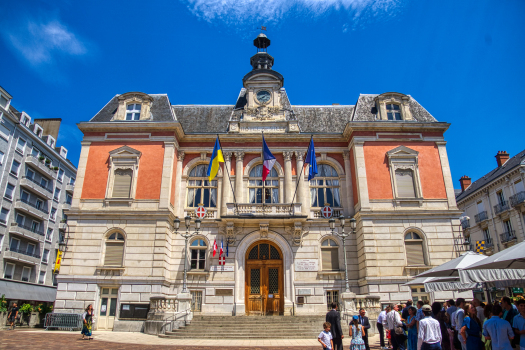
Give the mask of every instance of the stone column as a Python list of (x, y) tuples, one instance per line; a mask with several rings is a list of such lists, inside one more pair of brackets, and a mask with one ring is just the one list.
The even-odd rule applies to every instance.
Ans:
[(449, 209), (457, 209), (454, 190), (452, 176), (451, 178), (451, 173), (446, 150), (446, 141), (440, 141), (435, 143), (438, 147), (438, 151), (442, 168), (443, 177), (446, 191)]
[(284, 162), (284, 191), (285, 189), (284, 198), (284, 203), (291, 203), (295, 189), (293, 185), (292, 176), (291, 158), (294, 152), (288, 151), (283, 152)]
[(79, 160), (77, 173), (75, 183), (72, 203), (71, 208), (79, 208), (81, 195), (82, 195), (83, 183), (85, 176), (86, 168), (88, 157), (90, 145), (91, 142), (81, 141), (81, 151)]
[(232, 192), (231, 188), (230, 181), (227, 171), (231, 171), (231, 162), (232, 152), (223, 152), (223, 156), (225, 161), (223, 170), (222, 189), (222, 215), (227, 215), (227, 203), (232, 202)]
[[(351, 169), (351, 165), (349, 155), (350, 157), (349, 151), (344, 151), (343, 154), (345, 170), (346, 184), (346, 191), (347, 203), (344, 204), (348, 206), (346, 211), (349, 216), (353, 217), (355, 213), (354, 205), (353, 200), (353, 191), (352, 176), (351, 176), (353, 169)], [(341, 193), (344, 191), (341, 189)]]
[(181, 193), (182, 189), (181, 188), (181, 180), (182, 174), (183, 162), (185, 155), (185, 151), (177, 151), (177, 165), (175, 173), (176, 178), (175, 179), (175, 197), (174, 204), (175, 202), (174, 209), (175, 215), (182, 219), (183, 219), (184, 215), (184, 206), (180, 198), (184, 196)]
[(172, 189), (172, 177), (174, 176), (173, 172), (174, 160), (175, 147), (175, 143), (171, 142), (164, 142), (165, 149), (162, 174), (161, 185), (161, 191), (160, 195), (159, 208), (163, 209), (167, 209), (169, 206), (171, 197)]
[(297, 175), (299, 178), (299, 183), (296, 196), (297, 198), (296, 202), (301, 204), (301, 211), (302, 215), (309, 215), (310, 204), (309, 195), (306, 195), (305, 191), (304, 170), (300, 172), (304, 165), (304, 151), (296, 151), (295, 153), (297, 169)]
[(243, 160), (245, 153), (242, 151), (238, 151), (234, 153), (235, 155), (236, 160), (235, 183), (235, 197), (237, 201), (237, 203), (241, 203), (245, 202), (243, 196)]

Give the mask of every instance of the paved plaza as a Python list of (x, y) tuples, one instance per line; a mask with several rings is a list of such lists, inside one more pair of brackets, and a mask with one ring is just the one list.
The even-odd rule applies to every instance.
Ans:
[[(78, 349), (108, 349), (115, 350), (128, 349), (132, 350), (145, 349), (208, 350), (217, 349), (226, 347), (233, 350), (252, 349), (262, 349), (267, 350), (288, 349), (317, 350), (321, 349), (319, 342), (315, 339), (290, 339), (268, 340), (264, 339), (256, 340), (231, 340), (165, 339), (141, 333), (113, 332), (94, 332), (94, 341), (81, 340), (80, 332), (71, 332), (36, 330), (16, 330), (14, 331), (0, 331), (0, 349), (25, 349), (29, 347), (35, 349), (55, 349), (60, 348), (73, 350)], [(371, 349), (379, 349), (379, 336), (370, 337)], [(345, 348), (349, 347), (350, 339), (345, 337), (344, 342)]]

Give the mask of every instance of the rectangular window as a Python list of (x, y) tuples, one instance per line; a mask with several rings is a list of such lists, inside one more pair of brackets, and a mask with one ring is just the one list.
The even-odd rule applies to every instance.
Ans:
[(15, 268), (15, 265), (10, 263), (6, 263), (5, 265), (4, 272), (4, 278), (9, 279), (13, 279), (14, 272)]
[(0, 94), (0, 104), (5, 110), (6, 108), (8, 103), (8, 99), (4, 96)]
[(339, 291), (335, 290), (330, 290), (332, 291), (327, 291), (327, 310), (332, 310), (332, 308), (331, 304), (334, 302), (338, 304), (339, 304)]
[(322, 256), (322, 269), (326, 271), (338, 271), (339, 269), (338, 249), (336, 248), (323, 248), (322, 250), (321, 248)]
[(204, 249), (192, 249), (191, 252), (191, 257), (190, 268), (193, 269), (204, 270), (205, 268), (205, 258), (206, 250)]
[(40, 181), (40, 185), (45, 188), (47, 188), (48, 184), (48, 180), (46, 178), (42, 177)]
[(27, 203), (28, 201), (29, 203), (29, 196), (30, 196), (28, 192), (24, 191), (22, 191), (21, 194), (21, 199), (22, 201)]
[(16, 215), (16, 221), (19, 226), (23, 226), (25, 221), (25, 216), (18, 213)]
[(0, 151), (0, 166), (3, 162), (4, 156), (4, 153)]
[(52, 221), (56, 220), (56, 213), (57, 209), (56, 208), (52, 208), (51, 211), (50, 216), (51, 220), (54, 220)]
[(412, 240), (408, 241), (405, 241), (407, 264), (408, 266), (419, 265), (423, 265), (425, 264), (423, 252), (423, 242), (416, 240)]
[(128, 106), (127, 104), (126, 116), (126, 120), (130, 121), (133, 120), (140, 120), (141, 104), (129, 104)]
[(72, 196), (69, 194), (67, 194), (66, 197), (66, 204), (70, 204), (71, 206), (72, 202)]
[(482, 200), (481, 202), (480, 200), (477, 204), (478, 213), (480, 213), (484, 211), (485, 210), (483, 204)]
[(510, 220), (507, 220), (503, 222), (504, 231), (510, 233), (511, 233), (512, 229), (511, 223)]
[(123, 259), (124, 245), (123, 243), (117, 242), (107, 242), (106, 245), (106, 249), (104, 265), (107, 266), (122, 266)]
[(14, 188), (15, 188), (13, 184), (7, 183), (5, 192), (4, 197), (8, 198), (6, 199), (12, 200), (13, 196)]
[(54, 199), (55, 201), (59, 201), (60, 193), (61, 190), (57, 187), (56, 186), (54, 193)]
[(15, 176), (18, 176), (20, 165), (19, 161), (13, 160), (11, 169), (10, 173)]
[(46, 241), (51, 241), (52, 239), (53, 234), (53, 230), (52, 228), (48, 228), (47, 230), (46, 237)]
[(519, 193), (525, 191), (523, 183), (523, 181), (519, 180), (521, 181), (519, 181), (515, 183), (515, 187), (516, 193)]
[(484, 229), (483, 232), (484, 238), (487, 244), (491, 244), (492, 242), (492, 238), (491, 240), (489, 229), (487, 228), (488, 229)]
[(114, 173), (114, 180), (112, 198), (130, 198), (131, 187), (132, 181), (132, 170), (126, 169), (117, 169)]
[(10, 245), (10, 250), (13, 251), (18, 251), (20, 244), (20, 240), (15, 238), (11, 238)]
[(26, 141), (21, 138), (19, 138), (17, 143), (16, 150), (21, 153), (23, 154), (25, 150), (26, 142)]
[(37, 158), (39, 157), (40, 153), (40, 151), (35, 147), (33, 147), (31, 154), (33, 156)]
[(49, 251), (48, 249), (44, 249), (42, 259), (43, 262), (46, 263), (48, 262), (49, 255)]
[(0, 136), (7, 140), (8, 140), (11, 133), (11, 132), (5, 125), (0, 123)]
[(31, 226), (31, 231), (33, 232), (37, 232), (39, 231), (40, 223), (36, 221), (32, 221)]
[(397, 169), (395, 172), (397, 188), (398, 197), (403, 198), (415, 198), (416, 196), (414, 184), (413, 171), (405, 169)]
[(35, 253), (35, 248), (36, 248), (35, 244), (30, 243), (29, 242), (27, 246), (26, 253), (29, 255), (34, 255)]
[(202, 291), (190, 291), (192, 297), (191, 306), (191, 311), (194, 312), (201, 312), (202, 308)]
[(46, 271), (40, 271), (39, 282), (39, 284), (44, 284), (45, 282)]
[(70, 178), (69, 185), (74, 185), (75, 183), (75, 178)]
[(503, 193), (503, 191), (499, 191), (498, 193), (497, 191), (497, 195), (498, 203), (501, 205), (505, 203), (505, 199)]
[(33, 171), (29, 168), (27, 168), (26, 173), (26, 178), (31, 179), (29, 180), (34, 180), (34, 178), (35, 172)]
[(64, 170), (63, 169), (59, 169), (58, 173), (57, 180), (61, 182), (63, 181), (64, 174)]
[(25, 267), (24, 265), (22, 272), (22, 276), (21, 280), (27, 282), (29, 281), (31, 272), (31, 268), (29, 267)]
[(8, 216), (9, 212), (9, 210), (5, 208), (1, 208), (0, 213), (0, 222), (4, 223), (4, 225), (7, 221)]
[(35, 206), (37, 209), (42, 210), (43, 210), (43, 201), (39, 199), (36, 199)]

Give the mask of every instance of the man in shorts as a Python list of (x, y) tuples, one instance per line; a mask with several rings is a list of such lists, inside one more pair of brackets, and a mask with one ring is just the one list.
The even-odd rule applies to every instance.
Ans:
[(10, 324), (11, 330), (14, 330), (15, 326), (15, 322), (18, 315), (19, 309), (17, 306), (17, 303), (14, 303), (8, 316), (8, 321)]

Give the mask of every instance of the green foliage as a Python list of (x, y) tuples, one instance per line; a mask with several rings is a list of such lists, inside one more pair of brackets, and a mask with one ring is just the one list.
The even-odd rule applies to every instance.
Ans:
[(27, 304), (23, 304), (20, 308), (20, 312), (25, 313), (23, 314), (28, 314), (32, 312), (33, 312), (33, 307), (32, 305), (25, 303)]
[(49, 305), (44, 304), (40, 304), (35, 307), (35, 311), (39, 312), (40, 314), (44, 314), (44, 315), (53, 311), (53, 306), (51, 305), (47, 306)]
[(7, 309), (8, 303), (6, 299), (4, 294), (2, 294), (2, 296), (0, 298), (0, 312), (6, 312), (9, 310)]

